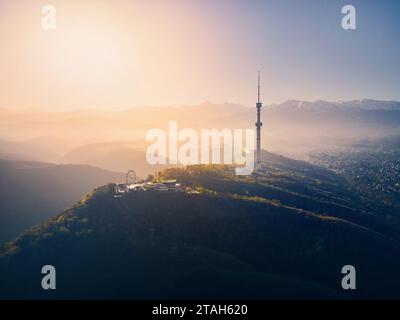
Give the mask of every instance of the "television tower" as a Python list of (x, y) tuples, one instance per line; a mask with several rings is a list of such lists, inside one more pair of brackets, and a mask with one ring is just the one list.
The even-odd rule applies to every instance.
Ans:
[(255, 124), (257, 131), (257, 143), (256, 158), (255, 169), (257, 170), (261, 169), (261, 129), (262, 125), (261, 118), (261, 112), (262, 104), (260, 100), (260, 71), (258, 71), (258, 100), (256, 104), (257, 114), (257, 121)]

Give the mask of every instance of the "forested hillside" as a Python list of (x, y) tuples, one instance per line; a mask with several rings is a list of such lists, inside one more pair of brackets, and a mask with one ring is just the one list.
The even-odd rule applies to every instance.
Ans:
[[(400, 249), (396, 232), (380, 218), (379, 212), (371, 211), (356, 199), (347, 185), (332, 173), (326, 170), (307, 172), (315, 167), (297, 161), (285, 175), (278, 166), (269, 176), (239, 178), (235, 176), (229, 167), (210, 167), (196, 166), (185, 169), (172, 169), (161, 173), (165, 177), (174, 177), (197, 190), (199, 194), (165, 192), (132, 192), (116, 198), (113, 184), (102, 187), (70, 209), (25, 233), (4, 249), (0, 261), (0, 281), (4, 284), (0, 293), (1, 297), (44, 298), (309, 298), (371, 298), (400, 297), (400, 286), (397, 275), (400, 265)], [(41, 266), (51, 264), (57, 268), (57, 290), (50, 292), (43, 291), (40, 286)], [(349, 264), (357, 267), (357, 291), (346, 292), (341, 289), (342, 267)], [(296, 180), (301, 171), (306, 182), (301, 186)], [(282, 160), (282, 166), (290, 165)]]

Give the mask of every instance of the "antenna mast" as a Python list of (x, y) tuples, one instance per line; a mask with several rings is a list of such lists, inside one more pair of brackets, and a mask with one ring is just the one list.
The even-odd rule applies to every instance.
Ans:
[(258, 71), (258, 103), (260, 103), (260, 71)]

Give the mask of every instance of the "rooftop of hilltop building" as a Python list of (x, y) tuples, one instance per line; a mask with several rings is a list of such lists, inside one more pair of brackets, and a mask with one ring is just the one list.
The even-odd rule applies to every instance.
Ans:
[(164, 179), (166, 180), (156, 181), (144, 182), (129, 184), (124, 183), (116, 185), (115, 190), (115, 196), (118, 197), (125, 193), (136, 192), (179, 192), (198, 193), (190, 187), (185, 186), (181, 183), (178, 183), (176, 179)]

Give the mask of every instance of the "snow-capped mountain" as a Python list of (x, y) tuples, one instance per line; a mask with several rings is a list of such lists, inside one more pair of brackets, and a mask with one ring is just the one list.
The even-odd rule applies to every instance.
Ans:
[(362, 100), (358, 100), (338, 102), (332, 102), (321, 100), (313, 101), (315, 102), (296, 100), (288, 100), (281, 104), (275, 104), (270, 106), (269, 108), (284, 111), (290, 111), (299, 110), (320, 112), (339, 111), (375, 110), (384, 111), (400, 111), (400, 101), (386, 101), (367, 99)]

